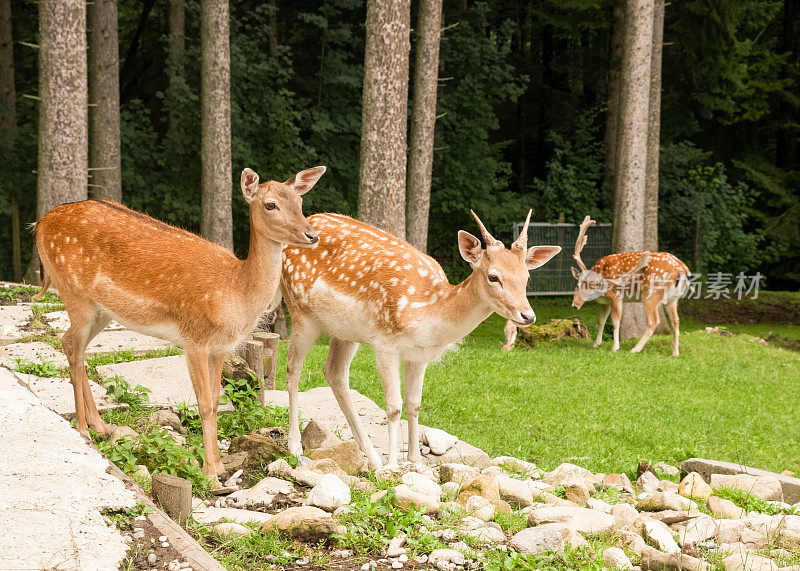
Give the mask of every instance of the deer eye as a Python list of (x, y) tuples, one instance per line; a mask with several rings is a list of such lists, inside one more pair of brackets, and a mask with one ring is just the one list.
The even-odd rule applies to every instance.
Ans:
[(274, 210), (278, 207), (277, 206), (274, 202), (265, 203), (265, 209), (269, 211)]
[(489, 274), (487, 280), (492, 283), (496, 283), (499, 282), (499, 279), (497, 275), (493, 274)]

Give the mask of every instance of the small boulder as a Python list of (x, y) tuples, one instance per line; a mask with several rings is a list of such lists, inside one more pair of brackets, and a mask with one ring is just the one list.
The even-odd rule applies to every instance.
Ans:
[(223, 523), (219, 523), (213, 526), (212, 529), (219, 533), (223, 537), (229, 538), (236, 537), (240, 537), (249, 535), (254, 532), (250, 528), (238, 523), (225, 522)]
[(666, 463), (667, 462), (659, 461), (655, 466), (656, 470), (660, 470), (663, 473), (671, 477), (679, 476), (680, 470), (676, 467)]
[(584, 483), (578, 482), (579, 483), (565, 484), (565, 493), (566, 499), (584, 507), (589, 499), (589, 491)]
[(338, 526), (329, 513), (319, 508), (311, 506), (292, 507), (276, 514), (259, 527), (262, 532), (269, 533), (277, 531), (288, 536), (293, 539), (314, 543), (328, 538), (331, 534), (346, 531), (343, 526)]
[(741, 519), (747, 516), (745, 509), (737, 507), (732, 501), (715, 496), (710, 496), (707, 501), (708, 509), (715, 515), (732, 519)]
[(234, 492), (228, 496), (236, 506), (245, 507), (251, 506), (262, 507), (266, 507), (271, 505), (276, 495), (280, 494), (289, 495), (295, 492), (295, 487), (292, 483), (285, 480), (267, 476), (248, 489), (240, 490)]
[(568, 463), (563, 463), (555, 469), (542, 475), (544, 482), (554, 486), (563, 485), (579, 482), (583, 482), (589, 487), (593, 487), (594, 475), (588, 470), (574, 464)]
[(441, 485), (442, 493), (442, 499), (445, 501), (454, 501), (457, 497), (461, 487), (459, 483), (453, 482), (447, 482)]
[(109, 424), (108, 426), (110, 430), (108, 438), (108, 443), (113, 444), (119, 440), (126, 437), (135, 438), (139, 436), (139, 433), (127, 425), (113, 425)]
[(757, 555), (743, 549), (738, 549), (723, 559), (722, 564), (724, 571), (778, 571), (779, 568), (777, 564), (769, 558)]
[(536, 527), (530, 527), (517, 532), (509, 541), (508, 546), (521, 553), (532, 555), (540, 555), (545, 552), (552, 551), (554, 552), (563, 551), (565, 547), (565, 542), (564, 538), (558, 529), (552, 526), (543, 525)]
[(334, 474), (326, 474), (322, 478), (310, 491), (305, 503), (312, 506), (331, 512), (342, 506), (350, 503), (351, 499), (351, 494), (350, 487)]
[(632, 525), (639, 515), (636, 509), (632, 505), (625, 503), (620, 503), (611, 506), (611, 514), (613, 518), (615, 528)]
[(712, 488), (708, 485), (700, 474), (696, 472), (689, 473), (680, 483), (678, 491), (679, 495), (689, 498), (695, 498), (706, 499), (710, 497), (713, 492)]
[(488, 522), (494, 518), (496, 511), (495, 507), (491, 501), (481, 496), (476, 495), (474, 496), (470, 496), (465, 503), (464, 508), (469, 514), (483, 521)]
[[(394, 488), (397, 503), (403, 510), (409, 510), (413, 507), (417, 509), (424, 508), (426, 514), (435, 513), (439, 512), (441, 505), (437, 498), (418, 493), (405, 484), (401, 484)], [(370, 497), (370, 501), (374, 503), (380, 498), (387, 494), (387, 490), (383, 490), (373, 493)]]
[(458, 442), (459, 438), (442, 430), (434, 428), (426, 428), (423, 433), (423, 443), (430, 447), (431, 453), (438, 456), (443, 455)]
[[(428, 557), (428, 562), (431, 566), (439, 568), (449, 568), (449, 565), (462, 566), (465, 564), (466, 560), (465, 556), (462, 552), (455, 549), (441, 548), (432, 551)], [(445, 567), (441, 567), (443, 563)]]
[(440, 480), (441, 483), (454, 482), (461, 484), (471, 481), (480, 475), (480, 471), (477, 467), (456, 463), (446, 463), (441, 465), (439, 470)]
[(533, 501), (533, 496), (530, 488), (525, 482), (505, 475), (501, 475), (494, 480), (497, 483), (501, 499), (509, 503), (512, 507), (523, 508), (532, 505)]
[(471, 497), (476, 495), (484, 497), (494, 504), (500, 503), (501, 499), (498, 485), (493, 479), (487, 476), (480, 476), (463, 485), (457, 500), (460, 504), (465, 505), (467, 500)]
[(534, 463), (529, 462), (509, 456), (500, 456), (492, 459), (492, 465), (502, 467), (516, 474), (519, 474), (528, 477), (536, 477), (539, 473), (539, 471)]
[(608, 486), (613, 487), (623, 492), (633, 494), (634, 490), (633, 486), (628, 476), (623, 473), (606, 474), (603, 479), (603, 483)]
[(783, 501), (782, 487), (780, 481), (776, 478), (768, 476), (754, 476), (746, 474), (727, 475), (719, 474), (711, 474), (711, 487), (714, 491), (722, 487), (743, 489), (752, 495), (767, 500)]
[(257, 434), (253, 433), (233, 438), (229, 449), (229, 454), (235, 454), (241, 452), (247, 453), (247, 458), (246, 465), (251, 466), (258, 465), (262, 463), (267, 464), (273, 461), (277, 458), (281, 458), (289, 455), (288, 449), (279, 445), (274, 439)]
[(640, 492), (652, 493), (657, 491), (660, 484), (659, 480), (652, 471), (644, 471), (637, 479), (637, 487)]
[(428, 477), (423, 474), (415, 472), (407, 472), (401, 477), (401, 481), (414, 491), (437, 499), (441, 499), (442, 493), (442, 487)]
[(717, 536), (719, 527), (717, 521), (707, 516), (703, 515), (682, 523), (677, 526), (678, 534), (678, 542), (681, 546), (685, 546), (689, 544), (698, 544), (712, 538)]
[(154, 424), (160, 426), (166, 426), (171, 428), (180, 434), (186, 434), (186, 430), (177, 414), (170, 409), (158, 409), (150, 414), (149, 421)]
[(357, 475), (368, 470), (368, 462), (366, 457), (360, 449), (355, 441), (347, 441), (323, 448), (319, 448), (308, 453), (308, 457), (313, 460), (329, 458), (335, 461), (341, 469), (350, 475)]
[(664, 553), (680, 553), (681, 549), (674, 539), (671, 531), (664, 523), (649, 519), (644, 521), (642, 533), (646, 543)]
[(605, 549), (603, 553), (603, 561), (605, 566), (612, 569), (628, 570), (633, 568), (633, 564), (623, 550), (617, 547), (611, 547)]
[(614, 519), (611, 515), (585, 508), (577, 507), (567, 507), (549, 506), (531, 510), (528, 515), (528, 523), (533, 526), (548, 523), (560, 523), (568, 526), (580, 532), (596, 534), (611, 531), (614, 526)]
[(329, 429), (315, 420), (311, 420), (302, 431), (301, 438), (301, 443), (304, 451), (308, 452), (320, 448), (324, 448), (334, 446), (342, 441)]
[(694, 501), (671, 492), (656, 492), (639, 500), (635, 508), (640, 511), (654, 511), (673, 510), (678, 511), (683, 510), (696, 509), (697, 505)]

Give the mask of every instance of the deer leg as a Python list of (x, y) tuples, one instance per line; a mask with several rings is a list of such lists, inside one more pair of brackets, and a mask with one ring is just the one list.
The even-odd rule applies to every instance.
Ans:
[(70, 328), (62, 338), (62, 343), (69, 365), (71, 382), (73, 386), (76, 414), (76, 427), (82, 435), (89, 436), (89, 427), (97, 432), (104, 435), (109, 432), (107, 427), (100, 417), (89, 384), (85, 366), (85, 350), (90, 340), (96, 336), (111, 319), (95, 309), (82, 304), (78, 306), (84, 311), (76, 310), (76, 304), (73, 302), (67, 305), (73, 310), (68, 312), (70, 319)]
[[(213, 413), (211, 417), (213, 421), (213, 434), (217, 436), (218, 420), (218, 410), (221, 391), (222, 375), (222, 370), (225, 358), (224, 354), (218, 355), (210, 355), (208, 361), (209, 378), (211, 393)], [(218, 474), (225, 473), (225, 468), (221, 460), (218, 444), (218, 440), (215, 436), (213, 446), (213, 456), (215, 459), (214, 467)]]
[(289, 418), (288, 447), (291, 454), (298, 458), (303, 454), (299, 424), (299, 394), (299, 382), (304, 359), (318, 335), (318, 331), (312, 327), (295, 312), (290, 312), (292, 317), (292, 327), (290, 340), (287, 353), (287, 386), (289, 405)]
[(386, 404), (386, 411), (389, 435), (388, 465), (397, 465), (399, 449), (398, 441), (399, 429), (402, 405), (401, 384), (399, 373), (399, 359), (396, 352), (389, 350), (380, 351), (376, 349), (376, 358), (378, 370), (383, 384)]
[(646, 312), (648, 323), (646, 330), (631, 352), (636, 353), (640, 352), (654, 332), (660, 321), (658, 312), (659, 300), (654, 296), (645, 298), (643, 304)]
[(205, 453), (205, 462), (202, 470), (209, 478), (214, 479), (219, 475), (217, 464), (219, 460), (214, 454), (218, 449), (216, 427), (216, 418), (214, 418), (214, 410), (209, 372), (209, 355), (207, 349), (187, 343), (186, 348), (186, 357), (190, 376), (198, 404), (198, 408), (201, 419), (202, 430)]
[(404, 368), (405, 392), (407, 418), (408, 424), (408, 460), (414, 463), (422, 463), (422, 458), (420, 452), (418, 419), (420, 410), (423, 384), (427, 363), (420, 362), (404, 361)]
[(347, 421), (356, 442), (367, 457), (371, 468), (376, 470), (382, 466), (382, 459), (375, 449), (358, 416), (353, 405), (349, 389), (349, 369), (359, 345), (355, 342), (341, 340), (337, 338), (331, 338), (329, 353), (324, 368), (324, 374)]
[(621, 301), (617, 300), (616, 301), (612, 301), (610, 310), (613, 327), (613, 340), (612, 351), (616, 351), (619, 350), (619, 333), (622, 305)]
[(601, 345), (603, 336), (604, 328), (608, 318), (611, 312), (611, 306), (608, 304), (606, 304), (601, 306), (599, 317), (599, 327), (596, 339), (594, 343), (593, 347), (597, 347)]
[(667, 309), (673, 332), (673, 349), (672, 356), (679, 357), (679, 318), (677, 308), (677, 300), (668, 304)]

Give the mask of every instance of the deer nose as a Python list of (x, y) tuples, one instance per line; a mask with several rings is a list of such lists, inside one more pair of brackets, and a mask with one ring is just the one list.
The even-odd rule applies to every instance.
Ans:
[(524, 324), (529, 325), (534, 323), (536, 319), (536, 314), (532, 311), (519, 312), (519, 322)]
[(319, 240), (319, 236), (316, 232), (310, 231), (309, 232), (305, 232), (305, 235), (308, 239), (311, 244), (316, 244)]

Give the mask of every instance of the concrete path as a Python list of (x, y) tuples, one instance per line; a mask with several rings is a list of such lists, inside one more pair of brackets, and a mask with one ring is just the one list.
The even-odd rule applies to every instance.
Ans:
[(117, 569), (126, 554), (126, 547), (119, 532), (105, 525), (101, 512), (135, 506), (134, 495), (116, 478), (106, 473), (108, 462), (57, 414), (46, 407), (8, 371), (0, 368), (0, 448), (3, 457), (0, 466), (0, 570), (62, 570)]

